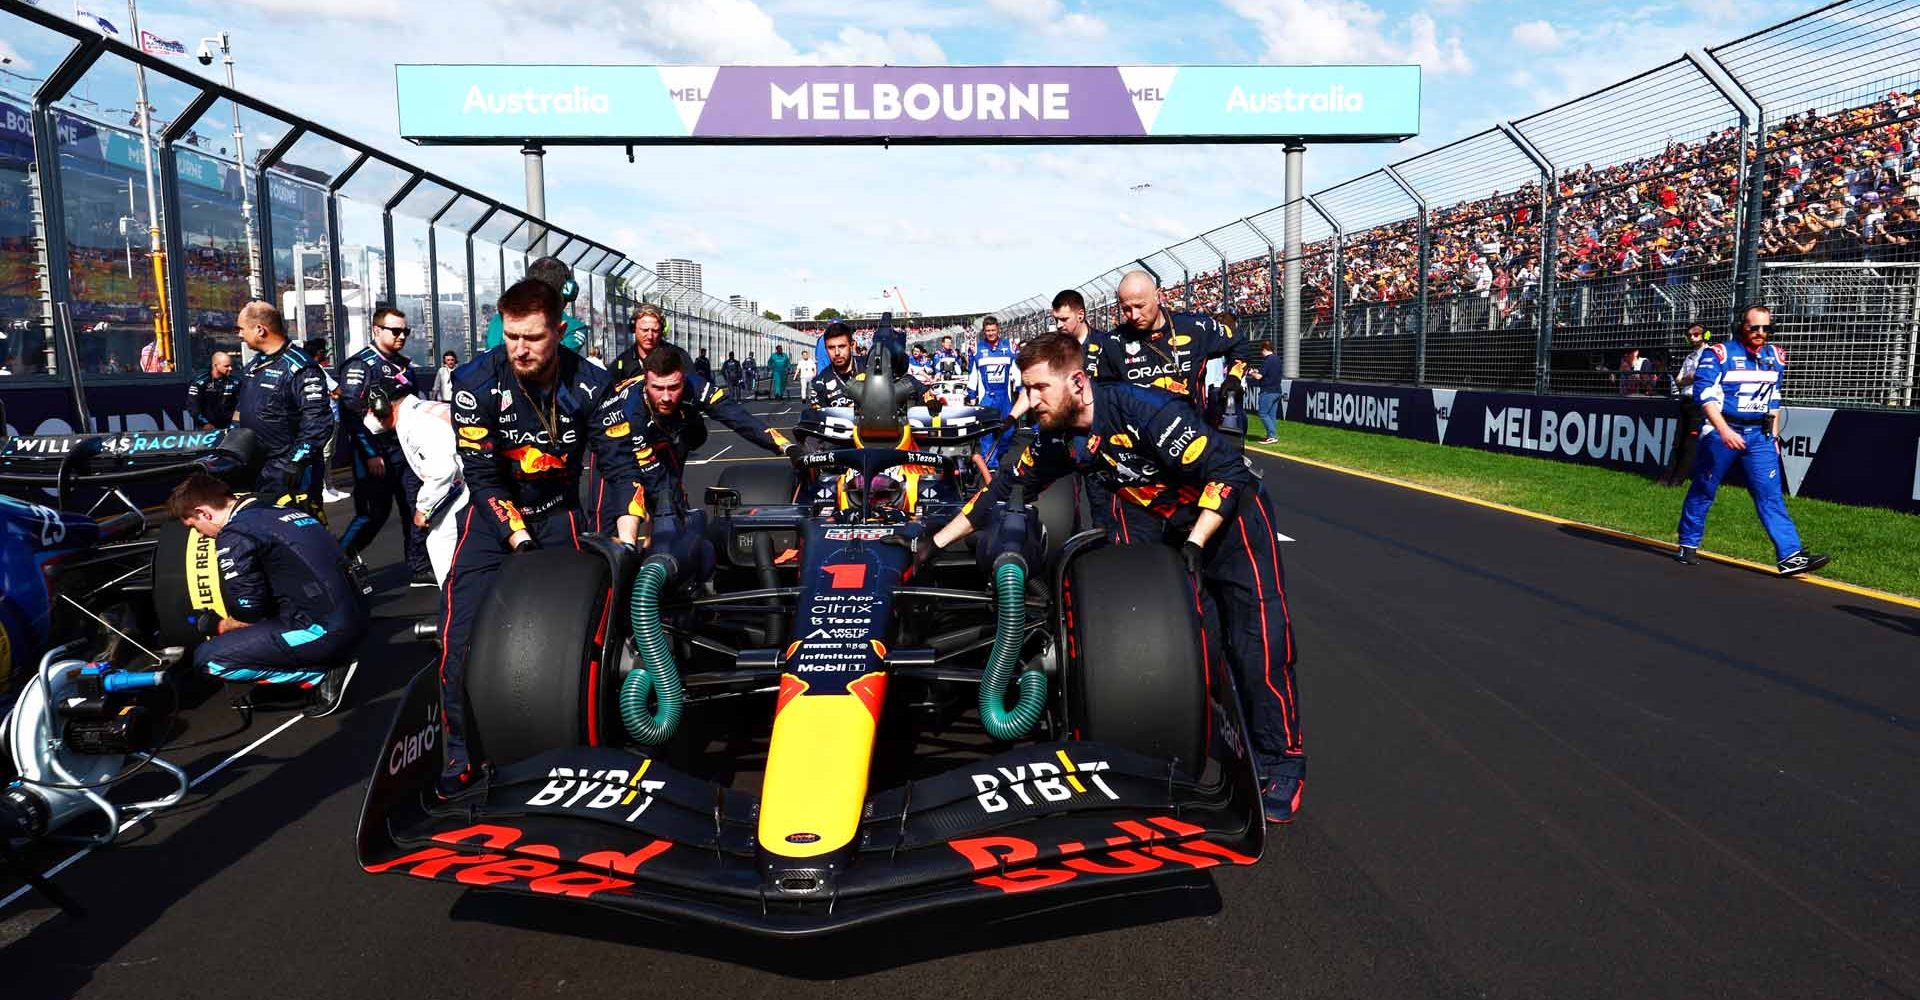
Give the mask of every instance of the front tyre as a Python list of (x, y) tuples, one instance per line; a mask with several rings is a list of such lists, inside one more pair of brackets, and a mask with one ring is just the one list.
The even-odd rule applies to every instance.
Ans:
[(568, 549), (541, 549), (508, 557), (476, 621), (467, 666), (467, 689), (473, 728), (489, 760), (500, 766), (555, 748), (602, 744), (617, 734), (617, 685), (612, 665), (600, 662), (601, 639), (608, 624), (611, 574), (607, 561), (599, 555)]
[(1159, 544), (1105, 546), (1073, 559), (1067, 570), (1063, 595), (1074, 654), (1064, 675), (1069, 725), (1080, 739), (1114, 744), (1148, 756), (1177, 759), (1187, 773), (1199, 775), (1205, 764), (1208, 734), (1208, 670), (1193, 585), (1176, 550)]

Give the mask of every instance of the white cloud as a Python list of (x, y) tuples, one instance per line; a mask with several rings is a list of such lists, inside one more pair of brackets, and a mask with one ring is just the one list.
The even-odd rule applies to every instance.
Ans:
[(1270, 62), (1351, 63), (1418, 62), (1429, 75), (1468, 74), (1474, 68), (1456, 32), (1441, 38), (1438, 24), (1427, 13), (1417, 13), (1392, 26), (1385, 13), (1359, 0), (1225, 0), (1225, 7), (1255, 24), (1265, 48), (1261, 58)]
[(1512, 29), (1511, 36), (1514, 42), (1527, 49), (1538, 52), (1552, 51), (1560, 46), (1561, 38), (1552, 24), (1544, 19), (1516, 24)]
[(1060, 0), (988, 0), (988, 6), (996, 13), (1052, 40), (1075, 42), (1098, 42), (1108, 37), (1108, 25), (1096, 16), (1077, 12), (1068, 14)]
[(849, 26), (842, 29), (834, 42), (823, 43), (815, 54), (821, 63), (866, 65), (944, 64), (947, 60), (946, 55), (938, 43), (928, 35), (897, 28), (892, 29), (884, 36), (856, 27)]
[(402, 23), (414, 9), (399, 0), (329, 0), (323, 3), (314, 3), (309, 0), (224, 0), (228, 6), (250, 9), (280, 17), (291, 16), (337, 20), (389, 23)]
[[(1172, 241), (1181, 241), (1192, 237), (1198, 230), (1190, 225), (1169, 217), (1156, 215), (1142, 216), (1123, 211), (1115, 214), (1114, 219), (1123, 228), (1163, 237)], [(1157, 247), (1143, 248), (1142, 252), (1158, 249)]]

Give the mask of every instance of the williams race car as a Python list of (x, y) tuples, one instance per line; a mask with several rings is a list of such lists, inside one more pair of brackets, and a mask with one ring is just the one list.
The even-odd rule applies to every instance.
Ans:
[(358, 857), (365, 870), (573, 900), (773, 935), (808, 935), (955, 904), (1052, 908), (1068, 897), (1127, 894), (1165, 876), (1259, 859), (1265, 827), (1230, 674), (1209, 662), (1190, 579), (1170, 548), (1108, 545), (1091, 531), (1048, 549), (1047, 529), (1028, 499), (1015, 495), (992, 528), (935, 560), (919, 558), (924, 535), (959, 512), (967, 425), (900, 420), (888, 379), (873, 379), (845, 441), (779, 466), (745, 466), (707, 491), (705, 508), (658, 520), (644, 556), (588, 535), (584, 549), (515, 554), (502, 571), (467, 663), (470, 735), (494, 770), (475, 790), (443, 803), (432, 792), (441, 763), (440, 689), (431, 667), (413, 678), (374, 766), (359, 822)]

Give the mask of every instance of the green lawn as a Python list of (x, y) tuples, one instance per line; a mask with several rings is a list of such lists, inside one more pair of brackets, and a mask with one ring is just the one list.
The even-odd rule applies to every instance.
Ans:
[[(1254, 417), (1247, 437), (1251, 447), (1347, 467), (1533, 511), (1662, 540), (1673, 540), (1685, 487), (1660, 487), (1641, 475), (1536, 458), (1410, 441), (1390, 436), (1281, 421), (1276, 446), (1258, 446), (1260, 422)], [(1902, 595), (1920, 595), (1920, 517), (1885, 509), (1848, 506), (1825, 501), (1787, 497), (1789, 510), (1809, 548), (1834, 556), (1821, 576)], [(1744, 488), (1724, 487), (1710, 515), (1704, 550), (1772, 565), (1776, 558)]]

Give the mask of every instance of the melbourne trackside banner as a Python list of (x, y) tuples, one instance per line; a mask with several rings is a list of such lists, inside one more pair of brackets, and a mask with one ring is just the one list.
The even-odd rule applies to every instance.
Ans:
[[(1282, 383), (1282, 411), (1288, 420), (1361, 430), (1447, 445), (1523, 454), (1652, 474), (1664, 470), (1682, 433), (1679, 402), (1664, 398), (1558, 396), (1292, 380)], [(1785, 407), (1780, 454), (1790, 493), (1843, 503), (1920, 511), (1920, 413), (1791, 407)]]
[(562, 142), (925, 142), (1261, 140), (1276, 139), (1387, 141), (1415, 135), (1420, 122), (1418, 66), (748, 66), (397, 65), (397, 99), (401, 136), (421, 143)]

